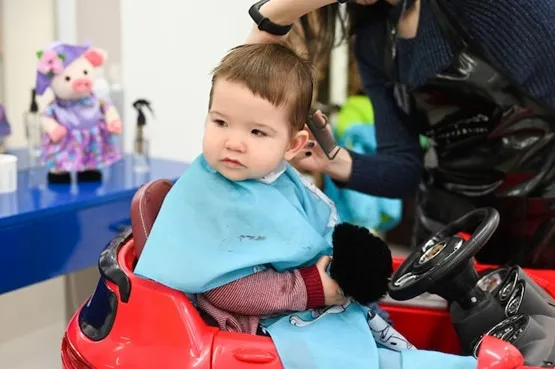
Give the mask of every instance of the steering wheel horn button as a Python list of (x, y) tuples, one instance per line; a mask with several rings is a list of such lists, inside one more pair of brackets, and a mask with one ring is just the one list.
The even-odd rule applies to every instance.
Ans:
[(457, 236), (453, 236), (437, 242), (425, 250), (414, 264), (412, 270), (416, 274), (423, 274), (433, 269), (441, 267), (446, 262), (459, 250), (464, 242), (464, 240)]
[(434, 245), (426, 250), (419, 259), (418, 264), (421, 265), (426, 263), (434, 258), (443, 251), (447, 245), (447, 241), (439, 241)]

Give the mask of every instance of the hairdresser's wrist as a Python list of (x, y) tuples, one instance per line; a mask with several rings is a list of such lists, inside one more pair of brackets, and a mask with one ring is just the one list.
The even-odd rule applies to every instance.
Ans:
[(334, 180), (338, 182), (347, 182), (351, 177), (353, 161), (349, 151), (343, 148), (341, 148), (337, 155), (333, 160), (329, 161), (327, 166), (324, 172)]
[(276, 24), (285, 25), (294, 23), (302, 16), (322, 7), (336, 2), (338, 0), (270, 0), (260, 8), (260, 13), (262, 14)]

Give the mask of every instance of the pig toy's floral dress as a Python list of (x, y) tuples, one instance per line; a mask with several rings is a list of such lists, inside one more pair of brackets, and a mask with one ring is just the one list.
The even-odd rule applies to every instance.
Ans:
[(121, 157), (120, 152), (113, 135), (108, 129), (104, 117), (106, 112), (110, 106), (107, 102), (101, 101), (94, 95), (89, 97), (72, 101), (64, 101), (56, 98), (44, 111), (44, 115), (52, 118), (67, 129), (67, 134), (57, 143), (52, 142), (51, 138), (46, 134), (42, 137), (41, 146), (42, 160), (48, 168), (61, 172), (82, 171), (100, 169), (111, 165)]

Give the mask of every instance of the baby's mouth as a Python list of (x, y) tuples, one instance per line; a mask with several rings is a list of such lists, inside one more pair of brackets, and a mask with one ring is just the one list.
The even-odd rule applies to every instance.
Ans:
[(240, 167), (244, 167), (244, 166), (240, 161), (233, 159), (229, 158), (225, 158), (221, 161), (227, 166), (239, 168)]

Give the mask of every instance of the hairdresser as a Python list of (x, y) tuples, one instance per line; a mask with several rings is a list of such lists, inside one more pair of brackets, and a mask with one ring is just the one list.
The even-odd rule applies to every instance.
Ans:
[[(354, 53), (365, 91), (374, 106), (376, 134), (379, 148), (376, 156), (361, 155), (342, 149), (334, 160), (328, 161), (317, 143), (307, 148), (294, 164), (300, 168), (329, 175), (340, 186), (376, 196), (399, 198), (417, 197), (417, 206), (413, 244), (419, 244), (444, 225), (476, 207), (493, 206), (501, 213), (501, 222), (496, 234), (477, 256), (480, 262), (501, 264), (509, 261), (536, 268), (555, 268), (555, 2), (548, 0), (354, 0), (341, 5), (331, 0), (272, 0), (255, 4), (250, 12), (255, 24), (247, 42), (277, 42), (285, 39), (290, 30), (290, 24), (300, 22), (312, 58), (326, 57), (332, 45), (334, 30), (339, 23), (345, 32), (345, 38), (354, 41)], [(429, 137), (430, 147), (424, 151), (419, 144), (419, 134)], [(347, 17), (340, 16), (340, 6), (347, 6)]]

